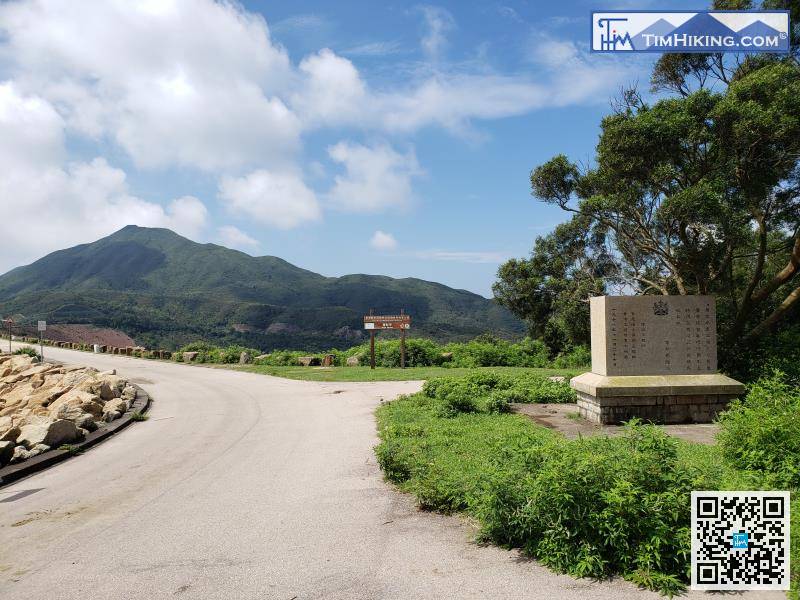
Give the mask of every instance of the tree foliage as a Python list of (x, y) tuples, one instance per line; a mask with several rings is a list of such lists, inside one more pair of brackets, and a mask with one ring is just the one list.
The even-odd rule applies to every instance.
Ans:
[[(531, 172), (532, 195), (572, 214), (571, 220), (536, 242), (530, 259), (510, 261), (501, 267), (494, 291), (499, 301), (540, 330), (559, 324), (569, 341), (584, 341), (588, 331), (587, 297), (616, 290), (641, 294), (716, 294), (720, 325), (728, 346), (754, 340), (800, 314), (800, 98), (800, 69), (796, 44), (790, 57), (664, 54), (653, 70), (652, 87), (672, 94), (649, 105), (634, 89), (624, 92), (613, 113), (603, 119), (594, 164), (584, 167), (559, 154)], [(788, 2), (789, 8), (800, 19), (800, 2)], [(726, 2), (727, 8), (740, 8), (741, 2)]]

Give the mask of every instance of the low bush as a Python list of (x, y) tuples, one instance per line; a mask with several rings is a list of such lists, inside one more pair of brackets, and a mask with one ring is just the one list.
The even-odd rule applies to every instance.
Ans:
[(308, 354), (298, 351), (278, 350), (268, 354), (264, 359), (259, 359), (254, 361), (255, 364), (274, 366), (298, 366), (298, 358), (301, 356), (305, 356)]
[[(482, 372), (465, 377), (462, 385), (447, 377), (429, 380), (421, 393), (382, 405), (377, 412), (380, 440), (376, 453), (387, 478), (416, 496), (421, 507), (445, 512), (466, 511), (481, 524), (482, 538), (505, 546), (518, 547), (551, 568), (577, 576), (600, 578), (618, 574), (641, 586), (672, 596), (684, 589), (689, 577), (691, 490), (792, 489), (791, 517), (793, 534), (791, 543), (793, 590), (789, 597), (797, 599), (800, 574), (800, 500), (797, 496), (800, 425), (797, 420), (800, 394), (781, 373), (752, 385), (746, 399), (734, 403), (720, 419), (719, 445), (709, 446), (676, 440), (655, 426), (632, 421), (620, 437), (594, 437), (569, 440), (518, 415), (501, 414), (509, 401), (516, 401), (516, 388), (504, 373)], [(442, 414), (443, 398), (458, 397), (460, 390), (479, 398), (477, 411)]]
[[(439, 366), (445, 361), (442, 356), (442, 347), (432, 340), (421, 338), (406, 338), (406, 367)], [(377, 340), (375, 344), (375, 362), (377, 367), (388, 367), (399, 368), (401, 361), (401, 347), (399, 338), (390, 340)], [(366, 361), (369, 362), (370, 348), (368, 343), (350, 349), (342, 355), (342, 365), (348, 356), (366, 357)]]
[[(440, 366), (458, 368), (472, 368), (498, 366), (511, 367), (540, 368), (553, 367), (549, 347), (541, 340), (525, 338), (517, 342), (510, 342), (487, 334), (468, 342), (456, 342), (443, 345), (427, 338), (406, 338), (406, 367)], [(333, 354), (335, 366), (346, 366), (348, 357), (358, 356), (363, 366), (369, 361), (370, 348), (368, 342), (345, 350), (333, 349), (323, 353), (302, 351), (277, 350), (254, 362), (258, 364), (273, 366), (296, 366), (298, 356), (314, 356), (320, 358), (326, 354)], [(179, 349), (175, 354), (175, 360), (181, 360), (182, 352), (199, 352), (194, 362), (209, 363), (237, 363), (242, 351), (250, 352), (253, 358), (262, 355), (261, 351), (236, 345), (221, 348), (205, 342), (194, 342)], [(375, 362), (378, 367), (399, 368), (401, 361), (401, 345), (399, 339), (383, 339), (375, 342)], [(577, 347), (556, 359), (556, 367), (574, 368), (586, 366), (590, 361), (588, 350), (584, 347)]]
[(237, 345), (230, 345), (223, 348), (219, 348), (217, 354), (218, 362), (225, 364), (231, 364), (238, 363), (243, 352), (246, 352), (250, 355), (251, 359), (261, 353), (258, 350)]
[(453, 355), (445, 366), (471, 368), (492, 366), (545, 367), (549, 365), (549, 350), (542, 340), (533, 340), (526, 338), (518, 343), (512, 343), (505, 340), (493, 338), (489, 336), (484, 336), (469, 342), (448, 344), (443, 347), (443, 351)]
[[(448, 512), (467, 509), (474, 510), (483, 503), (490, 488), (490, 480), (495, 477), (497, 456), (513, 449), (531, 448), (552, 438), (553, 434), (549, 430), (532, 427), (528, 421), (515, 415), (474, 413), (462, 413), (450, 418), (441, 418), (436, 403), (421, 393), (383, 404), (377, 413), (381, 442), (376, 448), (377, 459), (387, 478), (401, 486), (403, 490), (415, 493), (422, 507)], [(509, 461), (516, 457), (509, 453)]]
[(557, 368), (577, 368), (588, 367), (591, 363), (591, 352), (589, 347), (581, 345), (572, 348), (566, 352), (559, 355), (553, 362), (553, 366)]
[(17, 349), (12, 353), (15, 355), (26, 355), (31, 357), (38, 361), (41, 361), (41, 356), (34, 348), (29, 346), (25, 346)]
[(568, 441), (561, 439), (552, 444), (538, 448), (520, 471), (508, 471), (496, 481), (482, 514), (485, 536), (495, 542), (519, 547), (553, 569), (580, 577), (604, 578), (618, 573), (673, 593), (683, 587), (687, 565), (689, 540), (690, 493), (694, 486), (692, 472), (677, 460), (677, 443), (658, 427), (634, 425), (618, 438), (596, 437)]
[(760, 380), (751, 385), (746, 398), (734, 401), (719, 419), (721, 426), (718, 441), (726, 459), (737, 468), (764, 473), (769, 486), (776, 486), (784, 489), (800, 487), (800, 389), (787, 382), (786, 375), (777, 370), (772, 376)]
[(528, 403), (567, 403), (575, 401), (575, 393), (566, 382), (552, 381), (546, 377), (534, 374), (508, 374), (497, 371), (475, 371), (463, 377), (453, 377), (447, 376), (428, 379), (423, 386), (423, 394), (429, 398), (435, 399), (443, 403), (442, 413), (451, 416), (458, 412), (507, 412), (511, 402)]

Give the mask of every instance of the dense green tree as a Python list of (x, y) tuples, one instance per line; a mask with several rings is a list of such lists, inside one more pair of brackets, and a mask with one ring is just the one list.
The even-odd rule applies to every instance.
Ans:
[[(634, 90), (625, 91), (612, 114), (603, 120), (594, 164), (582, 167), (560, 154), (531, 172), (532, 195), (573, 214), (571, 221), (537, 240), (530, 259), (510, 261), (501, 267), (495, 292), (499, 301), (530, 322), (533, 333), (566, 320), (574, 327), (567, 341), (583, 341), (587, 334), (586, 297), (616, 289), (643, 294), (713, 294), (719, 297), (719, 321), (727, 346), (754, 342), (779, 324), (794, 320), (800, 312), (800, 72), (795, 47), (790, 57), (665, 54), (654, 68), (652, 83), (655, 90), (672, 94), (650, 105)], [(783, 3), (800, 19), (800, 2)], [(729, 8), (739, 8), (742, 2), (727, 3)]]

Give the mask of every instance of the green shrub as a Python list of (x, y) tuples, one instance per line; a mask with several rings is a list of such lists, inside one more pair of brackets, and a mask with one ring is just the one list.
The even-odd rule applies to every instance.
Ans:
[(482, 410), (489, 412), (506, 412), (502, 408), (503, 403), (507, 406), (510, 402), (529, 403), (567, 403), (575, 401), (575, 393), (566, 382), (552, 381), (546, 377), (535, 374), (509, 374), (496, 371), (474, 371), (463, 377), (453, 377), (447, 376), (428, 379), (423, 386), (422, 392), (429, 398), (435, 398), (446, 403), (446, 413), (451, 414), (459, 406), (469, 407), (469, 411)]
[[(406, 338), (406, 367), (438, 366), (443, 363), (442, 352), (442, 347), (432, 340), (423, 338)], [(377, 340), (375, 344), (375, 361), (377, 367), (386, 367), (399, 368), (401, 361), (401, 348), (399, 338), (389, 340)], [(369, 343), (352, 348), (342, 355), (341, 363), (344, 364), (348, 356), (363, 356), (368, 364), (370, 353)]]
[(526, 364), (523, 366), (539, 368), (543, 368), (550, 365), (550, 350), (547, 346), (544, 341), (527, 337), (518, 343), (518, 345), (522, 353), (527, 356)]
[(234, 364), (239, 362), (242, 353), (245, 352), (249, 353), (252, 358), (260, 354), (258, 350), (237, 345), (230, 345), (223, 348), (219, 348), (216, 353), (216, 357), (220, 363), (227, 364)]
[(519, 381), (510, 389), (514, 394), (514, 398), (511, 402), (530, 403), (574, 403), (576, 400), (576, 392), (565, 382), (553, 381), (545, 377), (535, 376), (529, 376)]
[(460, 413), (478, 412), (478, 407), (477, 400), (480, 396), (480, 390), (475, 386), (468, 384), (464, 384), (457, 380), (451, 380), (443, 383), (436, 391), (436, 398), (440, 403), (440, 413), (444, 416), (453, 417)]
[(591, 350), (586, 346), (580, 345), (572, 348), (567, 352), (559, 355), (553, 363), (553, 366), (557, 368), (575, 368), (588, 367), (591, 363)]
[(444, 346), (443, 350), (452, 354), (452, 358), (445, 366), (470, 368), (494, 366), (545, 367), (549, 365), (549, 351), (546, 345), (541, 341), (527, 338), (516, 344), (503, 340), (483, 336), (472, 341), (463, 343), (452, 343)]
[(256, 364), (272, 366), (298, 366), (298, 357), (308, 355), (299, 351), (278, 350), (271, 353), (265, 358), (254, 361)]
[(180, 348), (173, 356), (174, 360), (181, 361), (184, 352), (198, 352), (194, 362), (198, 363), (212, 363), (219, 362), (219, 348), (209, 343), (198, 341), (186, 345)]
[[(670, 595), (680, 593), (688, 582), (690, 553), (690, 494), (691, 490), (792, 489), (792, 598), (796, 599), (800, 573), (800, 507), (795, 469), (800, 436), (796, 417), (800, 394), (780, 374), (753, 385), (745, 401), (737, 402), (722, 416), (719, 445), (694, 444), (668, 437), (661, 428), (631, 422), (620, 438), (594, 437), (570, 441), (517, 415), (489, 414), (518, 394), (514, 384), (521, 379), (498, 372), (481, 372), (468, 375), (461, 384), (449, 376), (427, 382), (424, 392), (382, 405), (377, 412), (381, 442), (375, 452), (388, 478), (416, 496), (421, 507), (446, 512), (465, 510), (482, 524), (482, 538), (507, 546), (518, 547), (551, 568), (578, 576), (603, 577), (619, 574), (638, 585)], [(462, 393), (481, 394), (477, 412), (455, 411), (442, 419), (442, 399)]]
[(15, 355), (26, 355), (31, 357), (40, 362), (41, 362), (41, 356), (34, 348), (29, 346), (25, 346), (17, 349), (12, 353)]
[(494, 390), (488, 397), (485, 404), (486, 411), (490, 413), (503, 413), (510, 412), (510, 403), (515, 401), (511, 390)]
[(785, 375), (776, 371), (771, 377), (760, 380), (751, 386), (745, 399), (732, 402), (728, 410), (719, 416), (721, 428), (717, 439), (725, 457), (731, 464), (740, 469), (762, 472), (767, 475), (768, 486), (800, 488), (800, 389), (787, 383)]
[[(526, 338), (516, 343), (496, 338), (490, 335), (483, 335), (469, 342), (451, 343), (443, 346), (432, 340), (424, 338), (406, 338), (406, 367), (444, 366), (469, 368), (493, 366), (530, 367), (542, 368), (550, 366), (549, 349), (543, 341)], [(359, 356), (364, 364), (369, 360), (369, 343), (343, 350), (333, 349), (323, 353), (303, 351), (275, 350), (253, 364), (273, 366), (296, 366), (298, 356), (315, 356), (320, 358), (325, 354), (333, 354), (335, 366), (345, 366), (348, 357)], [(183, 352), (198, 352), (194, 362), (226, 364), (237, 363), (242, 352), (250, 352), (252, 357), (262, 355), (261, 351), (237, 345), (218, 347), (206, 342), (199, 341), (185, 345), (173, 354), (173, 360), (180, 361)], [(400, 368), (401, 352), (400, 339), (378, 339), (375, 345), (376, 367)]]

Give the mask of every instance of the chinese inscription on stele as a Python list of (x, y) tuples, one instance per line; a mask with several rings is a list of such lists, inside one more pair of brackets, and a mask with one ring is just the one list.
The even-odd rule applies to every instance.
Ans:
[(592, 373), (610, 376), (643, 375), (696, 374), (715, 373), (717, 368), (716, 347), (715, 304), (712, 296), (603, 296), (590, 299), (591, 318)]

